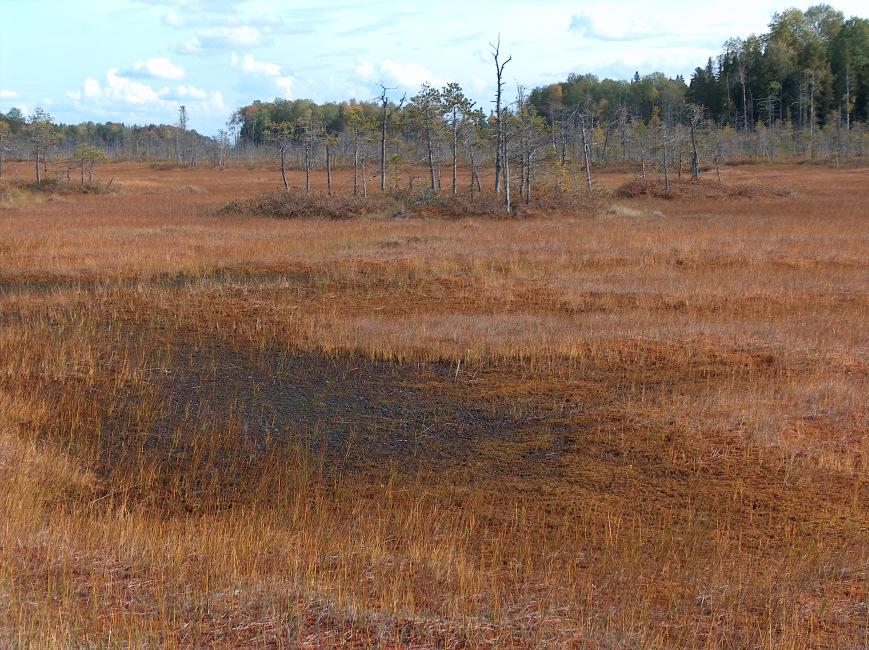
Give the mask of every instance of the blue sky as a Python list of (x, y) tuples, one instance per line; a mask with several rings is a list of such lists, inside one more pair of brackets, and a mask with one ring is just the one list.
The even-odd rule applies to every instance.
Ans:
[[(620, 78), (657, 71), (688, 74), (718, 52), (725, 38), (764, 31), (772, 13), (793, 5), (804, 8), (814, 3), (731, 0), (725, 4), (668, 1), (585, 2), (494, 0), (441, 0), (431, 3), (331, 0), (307, 3), (273, 0), (0, 0), (0, 112), (15, 106), (27, 112), (40, 104), (61, 121), (174, 122), (179, 103), (187, 105), (191, 127), (212, 135), (221, 127), (234, 109), (257, 99), (308, 97), (320, 101), (350, 98), (373, 99), (379, 82), (411, 94), (424, 80), (439, 84), (456, 80), (482, 106), (488, 106), (494, 83), (488, 43), (501, 34), (503, 52), (514, 56), (506, 72), (509, 84), (533, 86), (563, 79), (569, 72), (587, 72)], [(831, 3), (847, 15), (867, 15), (864, 2), (845, 0)]]

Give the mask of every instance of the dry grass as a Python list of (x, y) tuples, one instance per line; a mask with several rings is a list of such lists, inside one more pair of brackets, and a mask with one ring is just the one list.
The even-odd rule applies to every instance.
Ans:
[[(599, 217), (554, 215), (512, 220), (350, 219), (280, 220), (215, 214), (214, 207), (274, 190), (279, 177), (268, 169), (166, 170), (119, 164), (100, 171), (123, 187), (122, 193), (10, 202), (0, 209), (0, 647), (321, 647), (858, 648), (869, 641), (867, 436), (868, 172), (781, 165), (723, 169), (724, 182), (797, 189), (799, 198), (768, 193), (745, 202), (698, 196), (681, 200), (623, 199)], [(615, 189), (631, 176), (612, 172), (598, 181)], [(350, 177), (335, 175), (344, 194)]]

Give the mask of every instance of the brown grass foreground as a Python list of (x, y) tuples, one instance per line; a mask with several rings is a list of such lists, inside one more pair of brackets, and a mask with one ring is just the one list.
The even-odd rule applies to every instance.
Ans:
[[(859, 648), (869, 641), (867, 427), (869, 174), (865, 171), (766, 165), (724, 170), (725, 181), (798, 190), (796, 197), (769, 193), (750, 199), (619, 199), (605, 215), (507, 220), (358, 219), (293, 221), (215, 214), (215, 207), (274, 188), (278, 177), (268, 170), (163, 170), (121, 164), (101, 172), (121, 185), (119, 194), (50, 197), (18, 194), (0, 206), (0, 647), (318, 647)], [(613, 189), (631, 178), (614, 172), (600, 181)]]

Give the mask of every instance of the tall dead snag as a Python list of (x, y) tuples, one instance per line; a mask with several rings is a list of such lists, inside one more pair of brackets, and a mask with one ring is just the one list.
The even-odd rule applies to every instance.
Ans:
[(187, 124), (187, 113), (186, 106), (183, 105), (179, 106), (178, 119), (175, 130), (175, 149), (176, 165), (181, 166), (183, 159), (183, 142), (186, 142)]
[(380, 152), (381, 156), (380, 163), (380, 186), (381, 192), (385, 192), (386, 188), (386, 144), (388, 123), (390, 119), (404, 104), (406, 97), (404, 95), (397, 106), (391, 106), (388, 97), (388, 88), (381, 84), (380, 86), (382, 91), (379, 99), (381, 103), (381, 133)]
[(4, 145), (4, 139), (11, 130), (6, 121), (0, 121), (0, 181), (4, 180), (3, 179), (3, 168), (4, 156), (6, 149)]
[(325, 163), (327, 175), (327, 192), (330, 197), (333, 193), (332, 175), (331, 154), (332, 145), (337, 144), (337, 139), (327, 133), (323, 137), (325, 152)]
[(702, 122), (703, 114), (703, 107), (695, 104), (689, 104), (686, 108), (689, 124), (690, 134), (692, 149), (692, 180), (699, 180), (700, 174), (700, 168), (698, 142), (698, 130)]
[(502, 134), (503, 148), (503, 167), (504, 179), (505, 201), (505, 207), (507, 212), (510, 213), (511, 209), (510, 167), (509, 163), (508, 140), (506, 136), (506, 123), (504, 126), (504, 133)]
[(295, 129), (293, 125), (287, 122), (281, 122), (276, 124), (272, 123), (267, 126), (265, 132), (267, 140), (273, 144), (278, 150), (280, 157), (280, 172), (285, 190), (289, 189), (288, 179), (286, 173), (286, 157), (288, 152), (295, 137)]
[(586, 126), (587, 115), (584, 113), (580, 115), (580, 121), (583, 155), (584, 165), (588, 191), (590, 195), (593, 193), (593, 185), (592, 174), (590, 164), (590, 148), (588, 143), (587, 124)]
[(493, 58), (496, 70), (496, 94), (495, 105), (496, 131), (495, 164), (495, 189), (496, 193), (500, 193), (501, 189), (501, 182), (502, 162), (504, 154), (505, 144), (505, 139), (504, 126), (502, 118), (503, 72), (507, 64), (512, 60), (512, 55), (502, 62), (500, 60), (500, 34), (495, 44), (490, 43)]

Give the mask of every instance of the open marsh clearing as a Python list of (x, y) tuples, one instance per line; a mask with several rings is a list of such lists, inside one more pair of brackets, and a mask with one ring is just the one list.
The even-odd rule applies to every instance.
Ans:
[[(780, 191), (753, 198), (619, 198), (597, 214), (548, 214), (525, 219), (280, 219), (215, 214), (226, 202), (274, 189), (280, 177), (270, 168), (155, 170), (145, 165), (112, 163), (99, 171), (121, 188), (119, 193), (13, 200), (0, 210), (0, 645), (246, 647), (669, 647), (858, 648), (869, 640), (869, 441), (869, 171), (787, 164), (724, 167), (724, 183), (758, 183)], [(601, 173), (599, 183), (613, 190), (635, 177), (629, 171)], [(346, 171), (334, 178), (342, 193), (353, 187)]]

